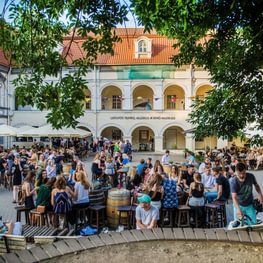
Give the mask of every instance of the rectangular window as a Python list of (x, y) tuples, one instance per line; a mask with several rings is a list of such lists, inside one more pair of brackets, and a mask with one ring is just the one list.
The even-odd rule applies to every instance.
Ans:
[(176, 95), (167, 95), (167, 109), (176, 109)]
[(113, 129), (112, 132), (112, 140), (120, 140), (122, 136), (121, 135), (121, 130), (117, 130)]
[(112, 109), (121, 109), (121, 103), (122, 99), (121, 96), (113, 95), (112, 98)]

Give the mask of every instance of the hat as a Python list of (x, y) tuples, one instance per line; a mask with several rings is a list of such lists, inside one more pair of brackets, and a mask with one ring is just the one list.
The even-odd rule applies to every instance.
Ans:
[(148, 195), (145, 194), (138, 198), (138, 201), (141, 203), (150, 203), (151, 201), (151, 197)]

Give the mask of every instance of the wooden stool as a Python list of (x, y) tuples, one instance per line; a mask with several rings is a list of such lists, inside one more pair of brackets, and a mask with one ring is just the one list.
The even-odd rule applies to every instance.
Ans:
[(16, 222), (21, 222), (21, 214), (24, 213), (25, 213), (25, 218), (26, 224), (29, 224), (30, 220), (29, 219), (29, 213), (31, 209), (27, 208), (26, 208), (23, 206), (17, 206), (19, 207), (15, 207), (16, 213), (17, 211), (16, 218)]
[[(89, 212), (89, 207), (77, 208), (73, 207), (73, 209), (76, 213), (76, 221), (77, 221), (76, 225), (83, 225), (87, 225), (88, 224)], [(78, 218), (80, 222), (79, 224), (78, 223)]]
[(190, 212), (191, 208), (189, 206), (185, 205), (179, 205), (179, 207), (177, 209), (176, 219), (176, 223), (177, 227), (190, 227)]
[(210, 229), (210, 227), (215, 228), (213, 227), (218, 227), (218, 214), (219, 206), (211, 203), (212, 204), (205, 204), (206, 218), (206, 224)]
[[(68, 228), (68, 218), (67, 214), (58, 214), (54, 213), (53, 218), (53, 226), (57, 228), (57, 227), (64, 229), (64, 228)], [(62, 227), (61, 228), (59, 222), (60, 224), (60, 222), (58, 221), (63, 220), (63, 224)]]
[(218, 206), (219, 207), (218, 212), (218, 222), (220, 222), (220, 226), (223, 227), (225, 227), (227, 225), (226, 214), (226, 205), (225, 207), (226, 202), (224, 201), (215, 201), (211, 203), (214, 204)]
[[(197, 228), (201, 226), (202, 227), (204, 225), (205, 221), (205, 215), (204, 206), (190, 206), (191, 210), (193, 213), (194, 220), (194, 224), (195, 228)], [(200, 210), (202, 214), (200, 217)]]
[[(89, 211), (90, 209), (90, 225), (97, 228), (98, 231), (99, 229), (99, 227), (104, 227), (105, 225), (105, 210), (106, 206), (102, 206), (99, 205), (95, 206), (90, 206)], [(97, 223), (93, 224), (94, 218), (93, 219), (94, 211), (96, 216), (95, 221)]]
[(34, 209), (30, 211), (30, 225), (35, 225), (40, 227), (44, 226), (48, 226), (49, 227), (48, 217), (46, 212), (40, 212), (36, 210), (38, 209)]
[[(132, 229), (131, 228), (131, 211), (132, 207), (130, 206), (119, 206), (117, 210), (119, 215), (118, 220), (118, 224), (121, 225), (127, 226), (128, 230)], [(121, 215), (124, 215), (122, 214), (127, 215), (126, 217)]]
[[(164, 225), (167, 227), (173, 227), (174, 225), (174, 208), (164, 208), (162, 207), (161, 209), (160, 224), (161, 227), (164, 227)], [(168, 214), (169, 224), (165, 225), (164, 222), (164, 220), (167, 214)]]
[(136, 229), (136, 208), (137, 206), (136, 205), (132, 205), (131, 210), (131, 227), (135, 229)]

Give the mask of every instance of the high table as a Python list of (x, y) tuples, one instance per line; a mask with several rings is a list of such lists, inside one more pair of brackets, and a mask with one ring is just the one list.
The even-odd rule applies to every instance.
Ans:
[[(129, 170), (129, 167), (124, 167), (122, 168), (118, 170), (117, 169), (118, 177), (118, 184), (120, 188), (124, 187), (126, 184), (126, 180), (127, 174)], [(123, 182), (124, 180), (124, 184)]]

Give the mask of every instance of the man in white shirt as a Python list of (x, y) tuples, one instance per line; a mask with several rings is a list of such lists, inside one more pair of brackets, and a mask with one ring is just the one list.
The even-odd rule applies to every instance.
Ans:
[(171, 160), (171, 158), (169, 154), (170, 154), (169, 150), (166, 150), (165, 154), (162, 156), (162, 165), (169, 165)]
[(151, 197), (148, 195), (145, 194), (138, 198), (139, 203), (140, 203), (136, 208), (136, 229), (151, 229), (156, 227), (157, 226), (157, 222), (159, 219), (159, 209), (151, 204)]
[(206, 157), (204, 161), (204, 162), (201, 163), (198, 169), (198, 171), (201, 175), (202, 174), (205, 172), (205, 167), (207, 166), (211, 166), (211, 162), (209, 158)]

